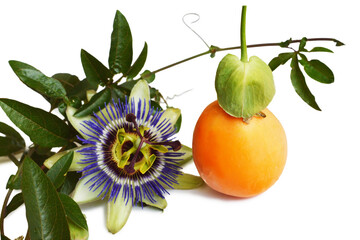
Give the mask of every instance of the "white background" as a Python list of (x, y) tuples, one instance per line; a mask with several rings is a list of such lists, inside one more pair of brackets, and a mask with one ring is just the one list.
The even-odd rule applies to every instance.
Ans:
[[(347, 45), (337, 48), (333, 42), (308, 43), (308, 49), (321, 45), (332, 49), (335, 53), (312, 53), (309, 58), (319, 58), (334, 70), (335, 83), (330, 85), (320, 84), (308, 78), (308, 84), (323, 111), (319, 112), (312, 109), (299, 98), (291, 86), (289, 65), (283, 66), (274, 72), (277, 93), (269, 107), (282, 123), (288, 137), (288, 157), (286, 167), (278, 182), (265, 193), (251, 199), (237, 199), (221, 195), (206, 187), (189, 191), (174, 191), (167, 197), (168, 205), (164, 212), (151, 209), (134, 208), (125, 227), (116, 235), (109, 234), (105, 226), (105, 202), (87, 205), (82, 208), (87, 217), (91, 239), (287, 239), (360, 239), (360, 185), (359, 140), (360, 132), (358, 107), (360, 99), (358, 92), (360, 88), (359, 69), (359, 16), (355, 1), (250, 1), (114, 1), (25, 1), (0, 1), (0, 97), (14, 99), (48, 110), (50, 106), (44, 99), (21, 83), (8, 65), (8, 60), (14, 59), (28, 63), (49, 75), (61, 72), (72, 73), (84, 79), (80, 58), (80, 48), (85, 49), (107, 65), (113, 19), (117, 9), (126, 16), (131, 28), (134, 42), (134, 58), (139, 54), (145, 41), (149, 44), (148, 59), (145, 69), (154, 70), (174, 62), (207, 50), (205, 45), (182, 23), (182, 16), (191, 12), (199, 13), (201, 20), (191, 26), (210, 44), (222, 47), (238, 46), (241, 5), (247, 4), (247, 44), (285, 41), (291, 37), (296, 40), (305, 37), (330, 37), (339, 39)], [(166, 97), (192, 90), (168, 102), (173, 106), (181, 108), (183, 115), (183, 125), (178, 138), (185, 144), (191, 146), (192, 134), (197, 119), (204, 108), (215, 99), (214, 78), (218, 62), (227, 53), (221, 52), (213, 59), (205, 56), (157, 74), (154, 84)], [(11, 239), (26, 234), (27, 225), (23, 207), (5, 219), (5, 232)], [(9, 173), (15, 173), (15, 167), (4, 159), (0, 159), (0, 201), (4, 199), (6, 192), (5, 187)], [(248, 49), (248, 56), (256, 55), (268, 62), (284, 49), (277, 47)], [(0, 110), (0, 120), (13, 126), (4, 113)], [(184, 170), (197, 175), (194, 165), (190, 164)], [(232, 51), (233, 54), (239, 55), (241, 51)]]

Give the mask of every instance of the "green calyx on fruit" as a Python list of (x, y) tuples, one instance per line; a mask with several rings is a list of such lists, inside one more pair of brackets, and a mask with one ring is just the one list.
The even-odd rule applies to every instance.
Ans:
[(231, 116), (245, 118), (249, 118), (266, 108), (271, 101), (275, 93), (275, 87), (272, 72), (270, 68), (266, 63), (256, 56), (252, 56), (248, 61), (247, 56), (247, 52), (245, 36), (245, 26), (246, 6), (243, 5), (241, 27), (241, 59), (234, 55), (230, 54), (226, 55), (220, 62), (216, 73), (215, 86), (219, 105)]
[(248, 118), (265, 109), (271, 101), (275, 93), (275, 87), (272, 72), (268, 65), (259, 58), (255, 56), (250, 57), (248, 62), (241, 61), (238, 57), (228, 53), (221, 61), (218, 67), (216, 75), (215, 84), (219, 105), (230, 115), (236, 117)]

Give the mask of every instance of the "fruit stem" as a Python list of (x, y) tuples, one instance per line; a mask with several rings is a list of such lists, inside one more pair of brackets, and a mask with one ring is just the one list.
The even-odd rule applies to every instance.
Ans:
[(246, 11), (247, 7), (245, 4), (243, 7), (242, 5), (241, 23), (241, 57), (241, 61), (244, 62), (248, 62), (247, 52), (246, 37), (245, 31), (246, 19)]

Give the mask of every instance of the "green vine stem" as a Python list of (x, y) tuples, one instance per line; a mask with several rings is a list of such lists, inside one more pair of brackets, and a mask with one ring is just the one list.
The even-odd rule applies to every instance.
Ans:
[[(155, 74), (162, 71), (175, 66), (183, 63), (197, 58), (208, 54), (214, 54), (217, 52), (227, 51), (241, 49), (241, 46), (230, 47), (224, 48), (220, 48), (212, 46), (211, 46), (209, 50), (190, 57), (158, 69), (151, 72)], [(269, 43), (255, 44), (247, 45), (247, 48), (265, 47), (269, 47), (273, 46), (280, 47), (282, 46), (283, 42), (276, 42), (274, 43)], [(339, 46), (343, 45), (343, 43), (342, 43), (336, 39), (332, 38), (308, 38), (307, 40), (308, 42), (315, 41), (330, 41), (334, 42)], [(289, 40), (288, 43), (291, 44), (296, 43), (300, 43), (302, 39), (298, 39), (296, 40)]]
[(241, 24), (241, 31), (240, 29), (241, 35), (240, 37), (241, 41), (241, 61), (244, 62), (248, 62), (247, 52), (246, 39), (246, 11), (247, 7), (245, 6), (242, 7)]

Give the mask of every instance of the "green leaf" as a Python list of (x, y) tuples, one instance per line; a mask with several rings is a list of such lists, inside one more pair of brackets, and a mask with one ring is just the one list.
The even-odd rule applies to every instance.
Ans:
[(67, 172), (71, 164), (73, 159), (74, 153), (73, 151), (70, 151), (59, 159), (49, 170), (46, 174), (48, 177), (52, 182), (56, 188), (58, 188), (63, 184), (65, 179), (65, 175)]
[(0, 99), (0, 105), (12, 122), (26, 134), (28, 135), (33, 142), (45, 147), (58, 147), (66, 145), (68, 142), (68, 138), (70, 135), (70, 129), (61, 119), (56, 116), (41, 109), (32, 107), (14, 100), (8, 99)]
[(4, 235), (1, 235), (1, 240), (12, 240), (10, 239)]
[(68, 96), (71, 97), (77, 97), (82, 100), (85, 100), (86, 98), (86, 92), (89, 90), (97, 90), (97, 86), (95, 87), (91, 86), (91, 85), (86, 78), (75, 85), (74, 88), (70, 89), (68, 92)]
[(178, 176), (175, 180), (179, 183), (177, 184), (173, 184), (174, 189), (180, 189), (182, 190), (198, 188), (204, 184), (204, 182), (201, 177), (189, 174), (183, 173), (183, 174)]
[(155, 73), (152, 72), (148, 70), (146, 70), (141, 74), (141, 78), (145, 80), (149, 83), (153, 82), (155, 78)]
[(139, 56), (135, 62), (131, 67), (127, 75), (128, 80), (129, 79), (133, 79), (136, 75), (137, 76), (139, 72), (140, 72), (144, 65), (146, 61), (147, 56), (147, 52), (148, 46), (147, 48), (147, 43), (145, 42), (144, 46)]
[(177, 134), (180, 130), (182, 122), (182, 114), (180, 114), (180, 115), (176, 122), (174, 126), (176, 130), (176, 132)]
[(86, 220), (83, 214), (82, 213), (80, 208), (76, 202), (70, 197), (62, 193), (60, 193), (59, 196), (62, 203), (67, 217), (74, 223), (80, 227), (84, 229), (88, 230), (88, 228)]
[(310, 61), (304, 61), (302, 62), (304, 67), (304, 69), (308, 76), (317, 81), (322, 83), (329, 84), (334, 82), (334, 75), (330, 68), (325, 65), (325, 64), (318, 60), (312, 60)]
[(113, 27), (113, 31), (111, 35), (111, 44), (109, 56), (108, 60), (110, 69), (114, 74), (121, 73), (126, 74), (129, 70), (131, 65), (133, 52), (132, 47), (132, 37), (130, 28), (128, 23), (126, 19), (123, 14), (119, 11), (117, 11), (114, 20)]
[(290, 75), (292, 84), (295, 90), (300, 97), (309, 105), (315, 109), (321, 111), (321, 110), (315, 100), (315, 98), (310, 91), (305, 81), (305, 78), (299, 67), (299, 65), (297, 55), (294, 55), (291, 62), (291, 73)]
[(292, 38), (289, 39), (285, 41), (280, 43), (280, 47), (286, 48), (287, 47), (288, 47), (292, 40)]
[(5, 156), (23, 149), (25, 148), (25, 144), (24, 140), (18, 132), (14, 129), (8, 125), (2, 122), (0, 122), (0, 135), (2, 134), (5, 136), (0, 136), (0, 156)]
[(307, 38), (305, 37), (303, 37), (300, 42), (299, 47), (299, 51), (303, 51), (307, 52), (307, 49), (306, 51), (305, 46), (307, 42)]
[(6, 207), (5, 217), (9, 215), (12, 212), (22, 205), (24, 202), (23, 197), (21, 192), (19, 193), (14, 196), (10, 202)]
[(108, 103), (111, 99), (111, 91), (109, 88), (105, 88), (105, 89), (97, 93), (93, 96), (89, 102), (80, 107), (74, 115), (76, 118), (87, 116), (95, 112), (99, 111), (99, 106), (101, 109), (105, 107), (105, 103)]
[(287, 61), (293, 57), (295, 53), (293, 52), (288, 52), (284, 53), (281, 53), (276, 57), (271, 60), (268, 64), (272, 71), (273, 71), (278, 67), (281, 65), (284, 65)]
[(64, 88), (60, 82), (54, 78), (48, 77), (41, 72), (35, 68), (25, 63), (17, 61), (9, 61), (10, 66), (21, 81), (34, 90), (39, 93), (49, 97), (62, 98), (66, 96), (66, 92)]
[(19, 174), (15, 175), (11, 175), (8, 180), (6, 187), (8, 189), (14, 189), (18, 190), (22, 188), (21, 187), (22, 176)]
[(336, 44), (336, 46), (341, 46), (345, 45), (345, 44), (338, 40), (334, 39), (334, 41)]
[(93, 56), (86, 51), (82, 49), (81, 52), (81, 60), (82, 64), (86, 77), (87, 80), (93, 88), (96, 88), (101, 82), (105, 84), (111, 79), (113, 75), (112, 74), (108, 68), (106, 67), (98, 60)]
[(333, 51), (327, 48), (323, 47), (315, 47), (308, 52), (326, 52), (333, 53)]
[(58, 73), (54, 75), (53, 74), (52, 78), (56, 79), (62, 84), (68, 94), (80, 81), (78, 77), (74, 75), (66, 73)]
[(70, 234), (64, 208), (57, 192), (54, 186), (41, 169), (30, 158), (26, 157), (23, 164), (23, 174), (22, 187), (23, 195), (26, 211), (26, 215), (31, 239), (54, 240), (70, 240)]
[(82, 175), (82, 173), (74, 172), (68, 172), (65, 178), (64, 183), (60, 190), (60, 192), (65, 194), (68, 195), (74, 190), (76, 185), (79, 180), (79, 179)]

